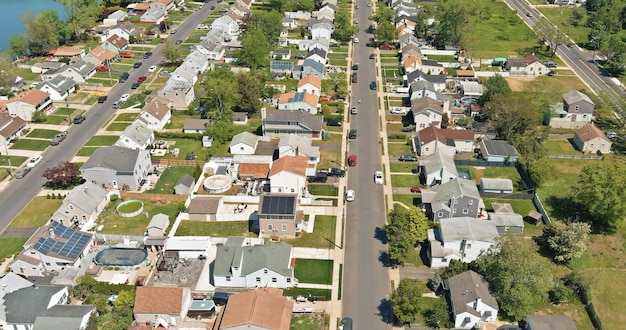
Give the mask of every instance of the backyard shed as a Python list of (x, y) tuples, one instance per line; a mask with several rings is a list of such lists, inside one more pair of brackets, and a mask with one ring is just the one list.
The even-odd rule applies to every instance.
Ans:
[(194, 177), (188, 174), (184, 174), (184, 175), (180, 177), (174, 187), (174, 193), (178, 195), (190, 195), (192, 192), (195, 185), (195, 181)]
[(505, 178), (481, 178), (479, 186), (480, 191), (490, 193), (513, 193), (513, 184), (511, 179)]
[(479, 148), (483, 159), (494, 162), (516, 162), (518, 159), (517, 151), (508, 141), (496, 140), (482, 140), (479, 144)]
[(170, 223), (169, 217), (164, 214), (160, 213), (153, 216), (147, 228), (147, 232), (148, 236), (154, 236), (158, 237), (161, 236), (165, 236)]
[(509, 232), (519, 233), (523, 232), (524, 225), (523, 218), (521, 215), (514, 213), (510, 214), (502, 213), (488, 213), (489, 220), (493, 221), (499, 233), (502, 234)]

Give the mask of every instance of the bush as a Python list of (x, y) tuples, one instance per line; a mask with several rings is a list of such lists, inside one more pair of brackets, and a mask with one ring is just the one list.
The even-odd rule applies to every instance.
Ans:
[(388, 138), (390, 139), (397, 140), (403, 140), (407, 139), (407, 135), (403, 133), (391, 133)]
[(120, 196), (116, 194), (112, 194), (110, 197), (110, 201), (113, 202), (117, 201), (119, 197)]
[(401, 129), (402, 132), (410, 132), (415, 131), (416, 127), (415, 125), (408, 125), (410, 126), (406, 126)]
[(158, 132), (154, 132), (155, 136), (155, 139), (189, 139), (201, 141), (202, 139), (202, 134), (194, 134), (178, 132), (160, 132), (156, 131)]

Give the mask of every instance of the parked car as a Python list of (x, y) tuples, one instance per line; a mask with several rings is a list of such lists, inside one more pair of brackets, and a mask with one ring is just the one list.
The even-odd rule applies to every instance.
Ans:
[(127, 72), (123, 72), (120, 77), (118, 81), (118, 82), (123, 83), (128, 79), (129, 75), (129, 73)]
[(338, 168), (329, 168), (327, 172), (325, 173), (329, 176), (334, 177), (345, 177), (346, 171)]
[(141, 85), (141, 82), (136, 82), (131, 85), (131, 89), (136, 90), (134, 89), (138, 89)]
[(348, 166), (349, 166), (353, 167), (357, 165), (357, 156), (355, 155), (350, 155), (348, 158)]
[(212, 10), (216, 9), (215, 8), (215, 5), (213, 5), (209, 8)]
[(359, 24), (359, 19), (357, 18), (354, 19), (354, 24)]
[(164, 70), (160, 72), (159, 75), (162, 76), (171, 76), (171, 72), (167, 70)]
[(354, 70), (354, 71), (358, 70), (359, 66), (359, 63), (354, 63), (352, 66), (352, 70)]
[(209, 29), (209, 26), (205, 24), (199, 24), (197, 27), (197, 29), (200, 29), (205, 30)]
[(358, 109), (356, 107), (352, 107), (350, 112), (353, 116), (354, 115), (358, 114)]
[(359, 38), (358, 37), (354, 37), (353, 40), (354, 43), (358, 43), (359, 42)]
[(18, 179), (24, 178), (26, 175), (26, 174), (30, 172), (31, 168), (32, 167), (24, 167), (20, 169), (15, 173), (15, 178)]
[(384, 50), (394, 50), (397, 48), (393, 45), (385, 44), (380, 46), (379, 45), (379, 49)]
[(544, 65), (549, 68), (556, 68), (557, 66), (557, 64), (555, 62), (551, 61), (547, 61), (543, 63), (545, 64)]
[(356, 139), (357, 137), (357, 130), (355, 129), (351, 129), (349, 132), (349, 139)]
[(183, 42), (182, 41), (181, 39), (177, 39), (175, 42), (175, 45), (179, 45)]
[(340, 127), (342, 126), (342, 122), (337, 120), (328, 120), (327, 122), (327, 126)]
[(101, 71), (106, 72), (111, 71), (111, 68), (104, 65), (103, 65), (96, 67), (95, 70), (98, 71), (103, 72)]
[(370, 89), (373, 90), (377, 90), (377, 85), (376, 81), (371, 81), (370, 85)]
[(84, 115), (80, 115), (76, 117), (75, 117), (73, 121), (74, 121), (74, 124), (81, 124), (84, 120), (85, 122), (86, 117)]
[(382, 171), (376, 171), (375, 173), (374, 180), (375, 184), (383, 184), (383, 175)]
[(358, 76), (357, 72), (353, 72), (352, 74), (352, 78), (351, 79), (352, 83), (357, 83), (358, 81)]
[(416, 157), (412, 155), (403, 155), (399, 157), (399, 160), (402, 162), (416, 162), (418, 161), (417, 157)]
[(147, 76), (139, 76), (137, 80), (137, 82), (141, 83), (145, 81), (147, 78)]
[(135, 69), (140, 67), (142, 66), (142, 62), (136, 62), (135, 64), (134, 62), (133, 68), (135, 68)]
[(297, 59), (305, 59), (305, 56), (302, 54), (296, 54), (294, 57)]
[(145, 59), (146, 59), (152, 56), (153, 53), (151, 52), (146, 52), (143, 57)]
[(327, 180), (327, 174), (322, 172), (317, 172), (315, 176), (308, 177), (308, 182), (313, 183), (325, 183)]
[(148, 71), (150, 73), (152, 73), (156, 71), (157, 68), (154, 64), (152, 67), (151, 65)]
[(395, 107), (390, 110), (391, 114), (399, 114), (403, 115), (407, 114), (407, 111), (403, 108), (397, 107)]
[(224, 292), (216, 292), (212, 295), (214, 296), (211, 298), (216, 305), (218, 305), (222, 306), (226, 304), (230, 295), (230, 293)]
[(355, 191), (353, 190), (347, 190), (346, 196), (346, 200), (347, 202), (351, 202), (355, 200)]
[(612, 139), (614, 139), (618, 137), (618, 134), (615, 132), (608, 132), (605, 134), (607, 138)]
[(171, 29), (170, 32), (170, 34), (176, 34), (177, 33), (177, 29)]
[(57, 134), (51, 139), (50, 144), (50, 145), (55, 146), (60, 144), (67, 136), (67, 132), (63, 132), (58, 134)]
[(42, 158), (41, 154), (30, 159), (26, 166), (30, 168), (34, 168), (36, 166), (43, 160), (43, 156)]
[(423, 189), (427, 189), (425, 187), (415, 186), (414, 186), (410, 188), (410, 191), (413, 193), (421, 193)]
[(370, 53), (369, 59), (375, 59), (376, 56), (373, 52), (371, 55)]
[[(342, 319), (340, 324), (339, 326), (339, 330), (350, 330), (354, 329), (352, 327), (353, 322), (351, 318), (347, 318), (347, 317)], [(370, 2), (369, 4), (368, 2), (368, 7), (371, 6)]]
[(104, 103), (107, 99), (109, 97), (105, 96), (100, 96), (98, 99), (98, 103)]
[(121, 105), (123, 102), (119, 100), (118, 100), (114, 102), (112, 106), (113, 109), (119, 109)]
[(128, 100), (130, 96), (130, 94), (123, 94), (120, 98), (119, 100), (122, 102), (124, 102)]
[(121, 53), (120, 52), (119, 57), (124, 58), (133, 58), (136, 56), (132, 53)]
[(533, 14), (531, 12), (527, 12), (526, 15), (528, 17), (533, 17)]

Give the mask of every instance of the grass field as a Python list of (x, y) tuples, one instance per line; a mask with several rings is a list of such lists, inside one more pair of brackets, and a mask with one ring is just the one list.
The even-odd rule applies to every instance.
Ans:
[(83, 147), (77, 152), (76, 156), (87, 157), (91, 156), (99, 147)]
[(56, 130), (42, 129), (35, 129), (28, 133), (27, 137), (30, 138), (35, 138), (50, 139), (54, 137), (57, 133), (58, 134), (62, 132)]
[(411, 205), (415, 206), (419, 206), (421, 203), (421, 194), (393, 194), (393, 200), (396, 201), (401, 202), (407, 206), (411, 206)]
[(544, 144), (548, 151), (548, 154), (569, 155), (581, 155), (582, 153), (574, 148), (574, 147), (569, 141), (559, 140), (547, 140)]
[(308, 189), (309, 191), (312, 195), (327, 196), (338, 196), (338, 188), (334, 187), (333, 185), (327, 184), (311, 184)]
[(473, 179), (478, 184), (481, 178), (506, 178), (510, 179), (513, 183), (514, 187), (514, 191), (521, 191), (525, 190), (525, 186), (522, 182), (521, 177), (519, 173), (515, 167), (486, 167), (482, 168), (476, 167), (458, 167), (458, 169), (465, 168), (469, 168)]
[(114, 122), (107, 126), (106, 130), (109, 131), (124, 131), (129, 124), (130, 123), (120, 122)]
[(292, 288), (283, 290), (283, 296), (289, 296), (294, 297), (300, 296), (307, 297), (310, 295), (322, 299), (326, 300), (330, 300), (331, 294), (331, 290), (327, 289), (302, 288), (301, 288)]
[(553, 23), (558, 24), (563, 28), (565, 33), (576, 43), (581, 44), (586, 44), (588, 41), (588, 35), (592, 28), (586, 26), (586, 24), (580, 24), (575, 27), (569, 24), (563, 25), (558, 22), (567, 22), (568, 18), (572, 15), (574, 11), (577, 11), (584, 14), (584, 18), (577, 21), (584, 22), (587, 20), (586, 14), (586, 10), (582, 10), (579, 8), (560, 6), (551, 8), (543, 7), (538, 8), (539, 11)]
[(412, 154), (412, 150), (411, 146), (406, 144), (407, 143), (388, 143), (388, 149), (389, 157), (393, 158), (394, 157), (399, 157), (402, 155)]
[(44, 140), (38, 140), (28, 139), (22, 138), (24, 139), (20, 139), (13, 144), (10, 148), (11, 149), (26, 150), (38, 151), (42, 151), (46, 149), (50, 144), (50, 141)]
[(296, 259), (294, 270), (294, 276), (298, 279), (298, 283), (326, 284), (328, 285), (332, 284), (333, 260), (309, 259)]
[(415, 175), (391, 175), (391, 183), (393, 187), (410, 187), (414, 186), (419, 185), (419, 176)]
[[(335, 246), (334, 241), (336, 229), (336, 216), (316, 215), (314, 222), (314, 229), (313, 233), (309, 233), (303, 232), (300, 237), (292, 239), (281, 239), (290, 244), (294, 247), (328, 248), (334, 248)], [(337, 245), (340, 245), (337, 241)]]
[(88, 140), (85, 146), (109, 146), (115, 143), (119, 137), (114, 135), (113, 136), (105, 135), (103, 136), (94, 136)]
[(329, 325), (330, 320), (330, 316), (327, 314), (293, 314), (291, 321), (290, 328), (288, 329), (295, 330), (312, 330), (327, 329)]
[(11, 166), (15, 167), (19, 167), (22, 164), (28, 159), (27, 157), (19, 156), (9, 156), (8, 159), (6, 155), (0, 155), (0, 166), (7, 166), (9, 165), (9, 161), (11, 162)]
[(11, 223), (8, 227), (15, 228), (37, 228), (47, 223), (53, 214), (62, 204), (62, 199), (48, 199), (44, 196), (37, 196), (25, 207)]
[(171, 202), (164, 204), (159, 204), (146, 200), (141, 200), (144, 204), (144, 212), (137, 216), (132, 218), (123, 218), (117, 214), (116, 207), (123, 201), (119, 198), (117, 201), (108, 203), (105, 211), (101, 213), (100, 217), (98, 218), (96, 227), (99, 225), (105, 225), (101, 232), (111, 234), (143, 235), (152, 216), (161, 213), (168, 215), (172, 223), (178, 213), (179, 203)]
[[(175, 141), (174, 145), (169, 149), (178, 148), (180, 149), (179, 157), (185, 157), (186, 154), (192, 152), (196, 155), (199, 160), (205, 160), (209, 149), (203, 148), (201, 141), (192, 139), (166, 139), (169, 141)], [(162, 158), (169, 159), (174, 158), (174, 154), (168, 153)], [(215, 147), (210, 150), (214, 152)], [(226, 144), (226, 149), (228, 146)]]
[(178, 167), (169, 167), (165, 169), (159, 178), (153, 190), (146, 191), (147, 193), (166, 194), (170, 194), (174, 193), (174, 188), (177, 182), (184, 174), (188, 174), (193, 176), (196, 168), (187, 166), (182, 166)]
[(177, 236), (211, 236), (220, 237), (239, 236), (256, 237), (256, 234), (249, 232), (249, 221), (232, 221), (221, 223), (215, 222), (193, 221), (182, 221), (175, 234)]
[(3, 259), (12, 255), (19, 253), (23, 248), (24, 243), (30, 238), (28, 237), (0, 237), (0, 260), (5, 260)]
[(67, 120), (67, 116), (59, 115), (48, 115), (45, 124), (62, 125), (60, 124), (66, 125), (68, 124)]
[(416, 169), (419, 166), (417, 162), (393, 162), (391, 163), (390, 164), (390, 171), (393, 172), (398, 172), (413, 173)]
[(117, 116), (114, 121), (117, 122), (131, 122), (135, 120), (138, 116), (138, 113), (122, 113)]

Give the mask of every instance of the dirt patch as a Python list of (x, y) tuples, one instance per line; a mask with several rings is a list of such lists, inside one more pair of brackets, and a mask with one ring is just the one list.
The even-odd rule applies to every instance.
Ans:
[(534, 80), (533, 78), (505, 78), (505, 79), (508, 83), (512, 91), (515, 92), (523, 91), (526, 85)]

